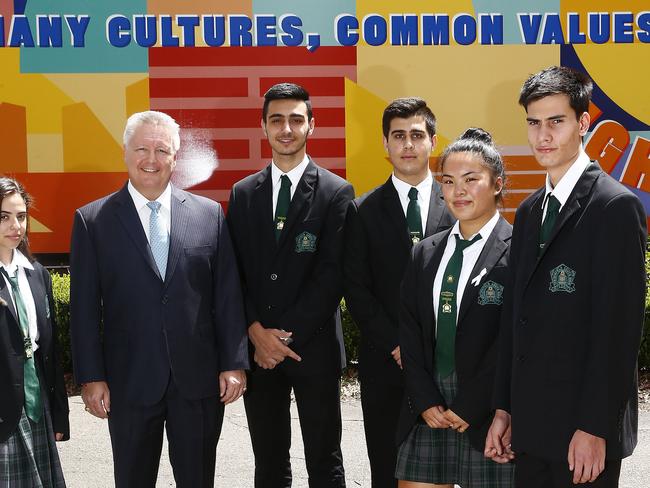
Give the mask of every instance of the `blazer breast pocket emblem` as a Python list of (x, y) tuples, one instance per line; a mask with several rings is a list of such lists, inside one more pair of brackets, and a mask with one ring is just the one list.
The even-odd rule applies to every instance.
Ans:
[(551, 279), (549, 289), (552, 292), (560, 292), (573, 293), (575, 290), (575, 284), (574, 284), (576, 272), (564, 264), (563, 263), (550, 271)]
[(486, 281), (479, 290), (478, 305), (501, 305), (503, 302), (503, 293), (504, 287), (500, 284), (493, 281)]
[(312, 252), (312, 253), (316, 251), (316, 246), (317, 236), (309, 232), (305, 231), (296, 236), (296, 243), (295, 252), (299, 253), (308, 252)]

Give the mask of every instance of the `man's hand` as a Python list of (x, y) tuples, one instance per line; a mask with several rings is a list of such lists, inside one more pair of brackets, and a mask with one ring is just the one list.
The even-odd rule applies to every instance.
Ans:
[(445, 410), (443, 406), (439, 405), (430, 408), (421, 413), (421, 416), (425, 421), (429, 427), (434, 428), (446, 428), (450, 427), (450, 424), (446, 418), (444, 414)]
[(447, 409), (443, 414), (445, 418), (449, 423), (451, 428), (461, 433), (465, 432), (469, 428), (469, 424), (461, 418), (450, 409)]
[(484, 455), (496, 462), (501, 464), (506, 463), (515, 458), (514, 453), (511, 449), (511, 418), (509, 413), (503, 410), (497, 409), (493, 420), (487, 434)]
[(246, 391), (246, 375), (244, 370), (235, 370), (231, 371), (224, 371), (219, 374), (220, 396), (220, 400), (226, 405), (235, 401)]
[(577, 484), (591, 482), (595, 481), (605, 468), (606, 440), (588, 433), (581, 430), (576, 430), (569, 445), (568, 458), (569, 470), (573, 472), (573, 483)]
[(85, 410), (98, 418), (106, 419), (110, 411), (110, 393), (106, 381), (99, 381), (97, 382), (90, 382), (82, 385), (81, 395), (84, 403), (86, 405)]
[(282, 341), (290, 337), (292, 333), (276, 329), (265, 329), (260, 322), (256, 321), (249, 326), (248, 331), (249, 337), (255, 348), (254, 361), (261, 367), (265, 369), (271, 369), (288, 357), (298, 361), (302, 361), (300, 357)]
[(62, 441), (64, 438), (64, 434), (62, 433), (56, 433), (55, 436), (55, 440), (58, 441)]
[(403, 369), (402, 365), (401, 358), (400, 346), (397, 346), (392, 352), (391, 350), (391, 355), (398, 365), (400, 369)]

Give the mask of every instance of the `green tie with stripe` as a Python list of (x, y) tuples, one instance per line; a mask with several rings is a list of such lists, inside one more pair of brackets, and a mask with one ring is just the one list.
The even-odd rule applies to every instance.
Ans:
[(18, 267), (13, 277), (9, 276), (6, 270), (2, 267), (2, 272), (7, 279), (11, 287), (20, 327), (23, 335), (24, 343), (25, 360), (24, 367), (24, 396), (25, 410), (26, 414), (33, 422), (38, 423), (41, 419), (43, 410), (39, 380), (36, 370), (31, 339), (29, 333), (29, 327), (27, 311), (19, 286), (18, 279)]
[(471, 240), (464, 240), (455, 234), (456, 240), (455, 250), (448, 263), (442, 281), (438, 309), (435, 352), (435, 366), (438, 373), (443, 377), (449, 376), (455, 370), (455, 342), (457, 315), (457, 292), (458, 280), (462, 269), (463, 259), (463, 251), (482, 237), (478, 234)]
[(276, 241), (279, 241), (281, 233), (284, 227), (291, 199), (290, 187), (291, 189), (291, 179), (286, 175), (281, 175), (281, 186), (278, 195), (274, 220), (275, 224), (275, 233)]
[(560, 210), (561, 204), (557, 198), (550, 193), (547, 198), (547, 202), (546, 215), (543, 221), (540, 231), (538, 252), (538, 256), (540, 255), (547, 241), (549, 240)]
[(409, 235), (414, 245), (416, 244), (423, 238), (421, 215), (420, 207), (418, 201), (418, 190), (413, 186), (409, 191), (408, 195), (409, 197), (409, 202), (407, 208), (407, 214), (406, 216)]

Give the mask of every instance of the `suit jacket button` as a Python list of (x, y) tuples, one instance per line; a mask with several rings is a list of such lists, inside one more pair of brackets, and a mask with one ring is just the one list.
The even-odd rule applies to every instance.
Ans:
[(525, 318), (521, 318), (519, 322), (520, 322), (520, 326), (522, 326), (522, 327), (527, 325), (527, 319)]
[(168, 303), (168, 296), (166, 295), (165, 294), (162, 298), (162, 304), (165, 305)]
[(278, 275), (274, 273), (270, 275), (270, 279), (273, 281), (277, 280), (278, 276)]
[(519, 355), (517, 359), (519, 363), (523, 363), (525, 359), (525, 356), (523, 355)]

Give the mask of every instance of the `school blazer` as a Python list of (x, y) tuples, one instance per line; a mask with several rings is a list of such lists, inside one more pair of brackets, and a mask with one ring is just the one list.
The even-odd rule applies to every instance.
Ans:
[[(49, 401), (53, 429), (55, 433), (64, 433), (64, 440), (69, 439), (69, 410), (57, 337), (57, 330), (54, 312), (54, 304), (50, 275), (39, 263), (33, 262), (34, 270), (25, 269), (35, 304), (39, 334), (39, 348), (34, 355), (42, 373), (40, 379), (42, 392), (46, 394)], [(6, 441), (17, 429), (24, 403), (24, 366), (25, 356), (22, 333), (11, 297), (11, 287), (0, 273), (0, 442)]]
[[(234, 185), (230, 198), (227, 219), (233, 240), (242, 282), (247, 324), (259, 321), (264, 327), (282, 329), (293, 332), (291, 348), (303, 359), (299, 363), (289, 358), (276, 367), (288, 375), (307, 375), (326, 371), (339, 372), (346, 363), (342, 331), (338, 308), (342, 294), (342, 270), (343, 230), (347, 206), (354, 195), (352, 186), (342, 178), (318, 166), (310, 159), (291, 201), (279, 242), (275, 239), (272, 200), (271, 166), (245, 178)], [(251, 356), (255, 348), (250, 344)]]
[[(513, 228), (504, 218), (500, 217), (472, 270), (461, 301), (457, 324), (455, 348), (455, 366), (459, 387), (457, 396), (451, 404), (447, 405), (434, 382), (435, 318), (433, 307), (433, 283), (451, 230), (439, 233), (423, 241), (414, 247), (402, 284), (399, 336), (406, 391), (397, 433), (398, 444), (404, 439), (425, 410), (438, 404), (451, 409), (471, 426), (466, 432), (473, 447), (483, 452), (487, 431), (495, 414), (491, 406), (492, 391), (496, 369), (500, 318), (504, 291), (507, 286), (510, 241)], [(485, 273), (476, 284), (471, 281), (485, 269)]]
[[(400, 285), (413, 245), (408, 233), (407, 223), (397, 192), (390, 177), (384, 184), (351, 202), (348, 208), (345, 233), (344, 279), (344, 292), (347, 305), (361, 332), (359, 359), (360, 377), (373, 377), (385, 382), (400, 385), (402, 381), (401, 371), (390, 354), (398, 344), (398, 322), (400, 302)], [(425, 238), (450, 227), (455, 223), (444, 203), (439, 185), (434, 179), (431, 192), (426, 227), (424, 231)]]
[(637, 441), (637, 358), (644, 318), (646, 219), (644, 209), (638, 198), (593, 163), (584, 172), (559, 215), (552, 234), (539, 259), (537, 251), (545, 190), (541, 188), (523, 202), (516, 213), (511, 254), (512, 285), (506, 295), (495, 406), (512, 413), (512, 450), (555, 460), (566, 460), (569, 442), (577, 428), (607, 440), (607, 459), (618, 459), (631, 454)]

